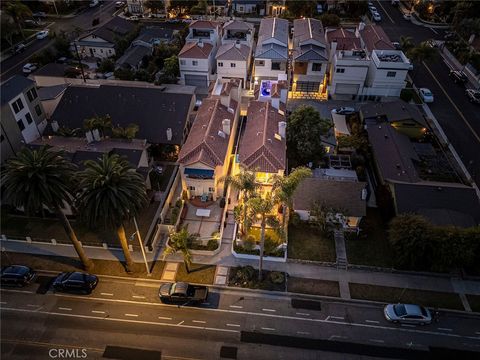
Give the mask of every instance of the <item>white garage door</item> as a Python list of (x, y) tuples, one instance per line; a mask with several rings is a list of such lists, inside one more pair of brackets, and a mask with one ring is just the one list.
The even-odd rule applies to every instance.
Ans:
[(185, 74), (185, 85), (197, 86), (198, 87), (206, 88), (208, 87), (207, 76), (205, 75), (201, 75)]
[(360, 85), (358, 84), (348, 84), (338, 83), (336, 86), (335, 90), (335, 94), (355, 95), (357, 95), (359, 90)]

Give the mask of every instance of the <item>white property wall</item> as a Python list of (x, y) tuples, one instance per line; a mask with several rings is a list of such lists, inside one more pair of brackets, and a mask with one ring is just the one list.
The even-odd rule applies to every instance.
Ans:
[[(37, 126), (35, 122), (35, 116), (31, 113), (28, 105), (28, 101), (25, 97), (23, 93), (21, 93), (11, 101), (9, 103), (11, 110), (16, 122), (20, 120), (25, 127), (21, 132), (23, 139), (27, 144), (39, 138), (41, 135)], [(23, 102), (23, 107), (16, 115), (11, 103), (13, 103), (19, 99)], [(26, 119), (26, 114), (30, 113), (32, 121), (29, 125)]]
[[(220, 79), (236, 78), (240, 78), (244, 80), (243, 83), (245, 87), (247, 76), (248, 67), (247, 65), (247, 61), (243, 61), (221, 60), (217, 60), (217, 77)], [(219, 63), (223, 63), (223, 66), (219, 66)], [(232, 67), (231, 64), (235, 64), (235, 67)]]
[[(255, 60), (254, 69), (255, 73), (254, 76), (260, 78), (277, 79), (278, 75), (285, 74), (286, 74), (286, 70), (271, 70), (272, 59), (268, 59), (256, 58)], [(258, 60), (263, 61), (264, 61), (264, 66), (257, 66), (256, 64)]]

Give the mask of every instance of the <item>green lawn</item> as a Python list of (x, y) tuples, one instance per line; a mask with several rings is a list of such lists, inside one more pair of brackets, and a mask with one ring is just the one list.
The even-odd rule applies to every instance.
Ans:
[(339, 286), (338, 282), (334, 281), (330, 281), (313, 279), (303, 278), (289, 277), (287, 283), (287, 290), (291, 292), (307, 294), (319, 295), (335, 297), (340, 297), (340, 293)]
[[(266, 238), (268, 236), (278, 244), (282, 244), (282, 239), (280, 239), (279, 235), (274, 230), (270, 228), (266, 228), (265, 230), (265, 234)], [(261, 228), (252, 226), (249, 230), (248, 232), (248, 236), (252, 236), (257, 240), (255, 241), (260, 242), (261, 234)]]
[(333, 237), (326, 237), (320, 234), (318, 230), (310, 226), (305, 223), (300, 226), (289, 225), (288, 234), (288, 257), (294, 259), (298, 259), (315, 261), (334, 262), (336, 261), (335, 245)]
[(480, 295), (466, 295), (468, 301), (473, 312), (480, 312)]
[[(9, 252), (1, 252), (1, 261), (3, 266), (11, 264), (23, 264), (31, 267), (37, 270), (48, 270), (62, 272), (83, 270), (82, 265), (77, 258), (73, 258), (57, 256), (48, 256), (32, 254)], [(116, 261), (93, 259), (94, 267), (93, 273), (100, 275), (106, 275), (125, 276), (134, 278), (146, 276), (146, 271), (144, 263), (135, 263), (133, 269), (134, 273), (127, 274), (123, 265), (120, 261)], [(164, 261), (156, 261), (152, 269), (151, 263), (152, 278), (156, 279), (160, 279), (163, 271)]]
[(345, 233), (346, 243), (347, 257), (349, 264), (364, 265), (390, 268), (394, 266), (393, 259), (394, 256), (392, 248), (388, 241), (386, 229), (388, 225), (383, 222), (379, 209), (367, 208), (367, 216), (363, 218), (360, 226), (361, 230), (359, 235), (352, 233)]
[(408, 289), (394, 287), (390, 287), (353, 283), (349, 284), (351, 298), (355, 299), (370, 300), (388, 303), (409, 303), (420, 304), (425, 306), (460, 310), (464, 310), (459, 296), (454, 293), (449, 293), (432, 291)]
[(176, 277), (176, 281), (180, 281), (192, 283), (213, 284), (216, 268), (217, 267), (213, 265), (195, 264), (190, 265), (190, 273), (187, 273), (186, 268), (184, 263), (180, 263), (177, 272)]

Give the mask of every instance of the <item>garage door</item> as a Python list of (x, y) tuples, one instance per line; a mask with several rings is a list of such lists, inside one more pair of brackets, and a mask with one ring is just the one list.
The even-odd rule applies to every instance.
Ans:
[(338, 83), (336, 86), (335, 90), (335, 94), (342, 94), (357, 95), (359, 90), (360, 85), (358, 84), (346, 84)]
[(199, 75), (185, 74), (185, 85), (198, 86), (196, 87), (208, 88), (207, 77), (206, 75)]
[(296, 91), (299, 92), (319, 92), (320, 82), (313, 82), (301, 81), (297, 81), (296, 86)]

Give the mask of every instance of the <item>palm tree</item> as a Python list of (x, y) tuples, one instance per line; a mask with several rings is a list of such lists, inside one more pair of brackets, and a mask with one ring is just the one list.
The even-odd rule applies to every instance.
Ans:
[[(413, 62), (420, 63), (429, 62), (433, 60), (434, 60), (437, 55), (437, 49), (432, 47), (426, 42), (421, 42), (418, 46), (414, 47), (409, 51), (408, 55), (412, 60)], [(414, 71), (414, 73), (413, 77), (415, 77), (416, 71)]]
[(312, 172), (309, 168), (305, 167), (298, 167), (293, 170), (288, 176), (280, 176), (276, 175), (274, 178), (273, 185), (272, 189), (278, 201), (282, 204), (283, 209), (282, 224), (282, 228), (285, 232), (286, 222), (286, 215), (289, 209), (293, 208), (293, 198), (295, 191), (300, 183), (306, 178), (312, 176)]
[(261, 222), (260, 254), (259, 261), (259, 273), (258, 280), (262, 281), (263, 258), (265, 242), (265, 231), (268, 217), (271, 212), (275, 206), (276, 202), (274, 197), (272, 197), (271, 193), (267, 193), (265, 198), (257, 197), (253, 197), (248, 200), (248, 205), (250, 209), (250, 214), (252, 218), (255, 217), (259, 218)]
[(399, 41), (400, 45), (401, 48), (404, 53), (408, 53), (410, 49), (412, 49), (415, 45), (413, 41), (412, 37), (408, 36), (401, 36)]
[(89, 160), (84, 162), (85, 168), (78, 176), (79, 181), (77, 195), (77, 206), (82, 218), (90, 228), (101, 228), (115, 230), (123, 250), (127, 272), (131, 271), (133, 263), (128, 247), (127, 239), (125, 233), (124, 222), (131, 219), (138, 214), (147, 201), (145, 183), (141, 175), (132, 168), (128, 161), (115, 154), (105, 154), (97, 161)]
[(35, 150), (24, 148), (18, 152), (16, 156), (7, 162), (1, 181), (4, 188), (5, 201), (16, 207), (23, 207), (26, 215), (32, 215), (43, 211), (44, 207), (56, 213), (76, 251), (84, 267), (88, 271), (93, 270), (93, 262), (88, 258), (69, 221), (62, 210), (66, 204), (71, 204), (73, 198), (72, 193), (72, 185), (73, 177), (76, 171), (76, 167), (65, 159), (60, 152), (49, 150), (49, 147), (45, 146)]
[(167, 255), (174, 254), (178, 252), (182, 253), (187, 273), (191, 272), (190, 271), (190, 267), (192, 263), (192, 256), (187, 245), (196, 239), (196, 236), (188, 233), (186, 226), (177, 232), (173, 231), (170, 233), (168, 245), (170, 246), (164, 250), (163, 257), (164, 261)]
[(23, 39), (25, 40), (25, 36), (23, 32), (22, 26), (25, 18), (33, 16), (29, 7), (20, 2), (21, 1), (15, 0), (17, 1), (11, 1), (6, 5), (5, 11), (13, 20), (17, 25), (19, 31)]
[(231, 185), (235, 189), (242, 193), (243, 201), (243, 213), (240, 232), (245, 233), (245, 226), (247, 219), (247, 205), (249, 198), (253, 196), (260, 185), (256, 181), (256, 177), (254, 172), (247, 170), (242, 169), (239, 173), (233, 176), (227, 176), (219, 180), (224, 182), (226, 186)]
[(105, 133), (107, 129), (111, 129), (112, 127), (112, 121), (110, 115), (106, 114), (108, 115), (102, 116), (96, 116), (84, 120), (84, 128), (87, 130), (92, 130), (96, 129), (99, 130), (101, 137), (105, 136)]

